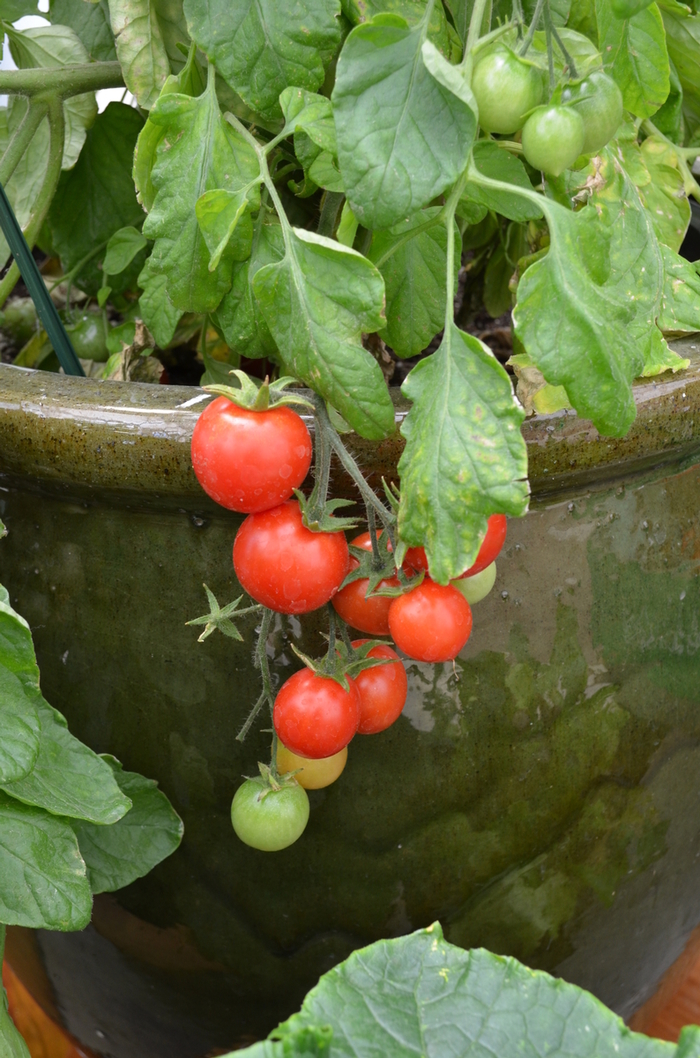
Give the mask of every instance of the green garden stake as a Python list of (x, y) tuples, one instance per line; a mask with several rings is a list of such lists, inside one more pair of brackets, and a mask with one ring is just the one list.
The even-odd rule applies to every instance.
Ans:
[(13, 257), (17, 264), (25, 284), (34, 302), (38, 314), (65, 373), (71, 375), (84, 377), (85, 373), (82, 367), (47, 289), (2, 185), (0, 185), (0, 225)]

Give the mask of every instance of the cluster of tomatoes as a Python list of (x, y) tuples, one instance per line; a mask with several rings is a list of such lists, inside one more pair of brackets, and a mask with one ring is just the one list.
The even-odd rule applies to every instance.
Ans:
[(615, 81), (602, 70), (594, 70), (585, 77), (557, 87), (548, 102), (544, 102), (547, 93), (544, 70), (538, 65), (519, 54), (500, 41), (477, 56), (473, 73), (472, 88), (479, 110), (479, 123), (485, 132), (510, 136), (521, 131), (522, 150), (526, 160), (536, 169), (555, 177), (574, 165), (579, 157), (592, 154), (602, 149), (617, 132), (623, 117), (623, 102), (621, 92)]
[[(467, 642), (473, 625), (470, 604), (486, 596), (495, 579), (495, 559), (505, 541), (506, 521), (504, 515), (493, 515), (475, 564), (460, 578), (445, 587), (430, 580), (424, 548), (408, 549), (400, 576), (387, 576), (368, 594), (370, 578), (352, 576), (361, 563), (350, 551), (343, 531), (312, 531), (305, 525), (299, 501), (291, 498), (309, 473), (313, 443), (303, 419), (286, 404), (259, 410), (239, 406), (224, 395), (213, 401), (199, 417), (192, 438), (192, 462), (198, 480), (208, 494), (223, 507), (248, 515), (235, 535), (232, 560), (239, 582), (252, 599), (272, 611), (296, 615), (308, 613), (331, 602), (338, 615), (351, 627), (372, 637), (389, 635), (409, 658), (430, 662), (452, 661)], [(306, 789), (323, 788), (338, 778), (346, 764), (348, 744), (356, 734), (375, 734), (388, 728), (400, 716), (408, 694), (404, 664), (392, 646), (366, 638), (354, 640), (343, 661), (310, 662), (282, 685), (274, 701), (273, 722), (277, 737), (276, 761), (239, 787), (232, 804), (232, 823), (240, 839), (256, 848), (271, 851), (286, 847), (301, 835), (310, 814)], [(361, 534), (350, 543), (357, 555), (373, 549), (371, 533)]]

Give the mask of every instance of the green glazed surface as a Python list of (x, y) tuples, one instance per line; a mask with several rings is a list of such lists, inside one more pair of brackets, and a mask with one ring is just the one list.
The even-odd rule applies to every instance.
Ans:
[[(10, 533), (0, 546), (0, 579), (34, 632), (45, 693), (81, 739), (159, 781), (186, 822), (182, 848), (147, 878), (112, 897), (97, 898), (94, 924), (81, 935), (40, 935), (39, 946), (67, 1026), (87, 1047), (115, 1058), (194, 1058), (262, 1035), (295, 1008), (318, 976), (358, 945), (440, 920), (450, 941), (507, 953), (587, 987), (626, 1016), (648, 997), (700, 918), (700, 358), (686, 372), (637, 387), (638, 421), (626, 440), (609, 441), (572, 415), (527, 420), (534, 498), (529, 516), (511, 522), (493, 593), (474, 608), (474, 632), (456, 668), (408, 663), (409, 698), (402, 718), (385, 734), (354, 739), (343, 776), (328, 790), (310, 792), (311, 820), (300, 842), (277, 854), (258, 853), (235, 840), (229, 804), (241, 778), (267, 757), (269, 735), (256, 732), (243, 745), (234, 738), (259, 689), (251, 661), (254, 621), (243, 621), (244, 644), (213, 635), (201, 645), (185, 622), (203, 612), (205, 581), (223, 603), (239, 594), (230, 559), (238, 518), (215, 507), (200, 492), (189, 465), (189, 437), (201, 404), (199, 390), (76, 380), (0, 366), (0, 513)], [(273, 634), (278, 682), (299, 667), (289, 644), (312, 653), (323, 649), (315, 619), (277, 619)], [(358, 454), (377, 479), (396, 467), (400, 437), (374, 447), (357, 442)], [(677, 345), (694, 358), (694, 342)]]

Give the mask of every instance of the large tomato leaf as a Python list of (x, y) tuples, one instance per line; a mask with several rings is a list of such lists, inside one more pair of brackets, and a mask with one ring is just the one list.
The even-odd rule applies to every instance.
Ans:
[[(418, 24), (424, 16), (426, 5), (425, 0), (343, 0), (343, 12), (354, 26), (369, 21), (376, 15), (387, 12), (399, 15), (411, 26)], [(462, 52), (459, 34), (447, 19), (442, 0), (435, 1), (429, 23), (427, 37), (449, 61), (459, 61)]]
[[(142, 225), (143, 212), (136, 199), (131, 172), (131, 158), (143, 120), (136, 110), (122, 103), (112, 102), (98, 117), (89, 132), (78, 162), (70, 172), (63, 174), (49, 213), (48, 222), (53, 247), (60, 255), (64, 269), (69, 270), (104, 243), (121, 227)], [(92, 295), (101, 285), (100, 257), (96, 254), (82, 269), (76, 279), (76, 283)], [(129, 269), (109, 284), (117, 291), (124, 289), (134, 280), (143, 261), (137, 257), (133, 270)]]
[(112, 61), (117, 59), (114, 39), (110, 23), (108, 0), (98, 0), (88, 4), (81, 0), (50, 0), (50, 16), (52, 23), (71, 27), (85, 47), (90, 59), (94, 61)]
[(289, 373), (303, 380), (331, 403), (360, 435), (373, 439), (387, 437), (394, 430), (394, 410), (379, 364), (361, 344), (362, 332), (378, 331), (384, 324), (384, 283), (378, 270), (362, 255), (334, 241), (301, 229), (291, 229), (286, 238), (286, 253), (282, 261), (262, 267), (253, 278), (254, 293)]
[(417, 364), (401, 388), (414, 405), (400, 429), (407, 442), (398, 467), (401, 478), (399, 534), (408, 545), (424, 545), (428, 556), (431, 577), (443, 585), (472, 565), (486, 532), (488, 515), (498, 512), (522, 516), (528, 507), (527, 454), (520, 428), (525, 413), (515, 399), (508, 375), (489, 349), (475, 337), (460, 331), (454, 324), (447, 328), (439, 350)]
[[(374, 233), (368, 256), (377, 266), (385, 281), (387, 324), (379, 333), (399, 357), (411, 357), (417, 355), (426, 348), (444, 324), (447, 235), (444, 223), (439, 223), (412, 236), (412, 231), (436, 217), (440, 211), (440, 207), (432, 207), (421, 211), (388, 230)], [(455, 258), (454, 275), (458, 276), (461, 256), (461, 238), (455, 225)]]
[(661, 0), (660, 5), (665, 28), (668, 52), (676, 68), (683, 91), (683, 109), (692, 126), (700, 125), (700, 12), (691, 16), (686, 6), (678, 3)]
[[(493, 142), (484, 140), (475, 144), (472, 155), (473, 162), (482, 174), (492, 179), (516, 185), (529, 191), (533, 188), (522, 161)], [(530, 199), (506, 191), (489, 189), (468, 181), (463, 192), (463, 200), (474, 203), (500, 214), (511, 220), (522, 222), (542, 217), (542, 212), (538, 205)]]
[(164, 84), (173, 67), (177, 69), (185, 61), (176, 47), (177, 42), (189, 43), (180, 0), (109, 0), (112, 31), (116, 40), (117, 55), (121, 64), (126, 85), (144, 109), (149, 110), (153, 107)]
[(139, 313), (160, 348), (166, 348), (172, 340), (183, 311), (174, 307), (168, 295), (166, 276), (151, 268), (150, 256), (138, 277), (138, 283), (142, 290), (139, 301)]
[(39, 695), (39, 675), (30, 631), (26, 621), (11, 608), (6, 590), (0, 585), (0, 703), (0, 781), (18, 780), (32, 769), (39, 752), (40, 725), (36, 702)]
[(252, 207), (259, 203), (259, 186), (253, 183), (259, 176), (259, 163), (253, 147), (221, 116), (215, 89), (214, 69), (210, 67), (208, 86), (200, 96), (194, 97), (178, 92), (162, 94), (149, 116), (150, 121), (163, 127), (167, 134), (157, 148), (157, 159), (150, 176), (156, 192), (151, 211), (144, 224), (144, 235), (156, 240), (149, 263), (151, 275), (160, 274), (166, 276), (168, 296), (174, 307), (185, 311), (208, 312), (216, 308), (231, 284), (234, 247), (227, 247), (216, 270), (209, 271), (210, 253), (198, 223), (195, 209), (197, 201), (205, 192), (219, 189), (233, 193), (247, 189)]
[(680, 257), (667, 247), (662, 247), (665, 269), (665, 279), (661, 310), (657, 320), (658, 326), (664, 331), (680, 333), (692, 333), (700, 331), (700, 263), (693, 264)]
[(411, 29), (399, 16), (385, 15), (352, 30), (339, 57), (332, 97), (337, 135), (340, 170), (348, 199), (360, 223), (371, 229), (390, 227), (421, 209), (457, 180), (466, 164), (476, 131), (476, 104), (461, 70), (450, 65), (427, 39), (426, 19)]
[(191, 36), (248, 106), (268, 120), (279, 120), (283, 115), (278, 101), (282, 90), (293, 85), (315, 92), (324, 82), (325, 70), (340, 42), (340, 0), (298, 0), (292, 11), (278, 0), (185, 0), (185, 12)]
[(100, 761), (111, 772), (124, 797), (133, 807), (118, 821), (109, 826), (99, 826), (86, 822), (72, 822), (81, 852), (87, 866), (88, 878), (93, 893), (116, 890), (132, 883), (174, 852), (180, 843), (184, 830), (182, 822), (165, 795), (158, 788), (157, 782), (139, 774), (122, 770), (122, 765), (113, 757), (104, 754)]
[(77, 839), (68, 821), (51, 815), (41, 809), (25, 805), (0, 792), (0, 874), (2, 878), (0, 889), (0, 921), (7, 924), (58, 930), (82, 930), (90, 921), (92, 898), (84, 861), (80, 854)]
[(625, 108), (637, 117), (649, 118), (660, 108), (667, 98), (670, 88), (669, 60), (662, 17), (656, 2), (629, 19), (619, 19), (613, 13), (609, 0), (596, 0), (596, 9), (600, 50), (603, 55), (606, 69), (613, 77), (621, 89)]
[(121, 791), (109, 767), (101, 758), (69, 732), (64, 717), (39, 697), (37, 706), (41, 727), (39, 752), (31, 771), (18, 781), (5, 781), (1, 787), (8, 795), (26, 804), (42, 808), (54, 815), (83, 819), (102, 825), (115, 823), (131, 809), (131, 802)]

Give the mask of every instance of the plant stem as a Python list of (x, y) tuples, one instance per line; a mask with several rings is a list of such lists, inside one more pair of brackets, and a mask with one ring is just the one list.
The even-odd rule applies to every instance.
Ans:
[[(260, 670), (263, 684), (261, 694), (249, 714), (243, 726), (236, 737), (237, 741), (243, 741), (255, 720), (263, 705), (267, 702), (271, 712), (273, 707), (272, 690), (266, 647), (273, 616), (273, 611), (263, 607), (263, 614), (254, 655), (254, 666)], [(273, 739), (274, 752), (273, 757), (273, 763), (276, 759), (276, 744)]]
[(366, 506), (367, 519), (373, 557), (373, 564), (377, 570), (381, 569), (382, 565), (378, 542), (376, 526), (376, 517), (374, 508), (370, 506)]
[(573, 58), (566, 47), (556, 27), (550, 17), (551, 33), (562, 53), (564, 60), (568, 67), (572, 77), (576, 80), (578, 77), (578, 72)]
[(112, 87), (124, 87), (124, 82), (120, 62), (93, 62), (85, 64), (73, 64), (57, 67), (35, 68), (19, 70), (0, 70), (0, 93), (5, 93), (32, 96), (45, 92), (54, 94), (58, 93), (63, 99), (73, 96)]
[(333, 237), (339, 212), (344, 200), (344, 194), (340, 192), (325, 191), (317, 231), (318, 234), (329, 238)]
[(474, 48), (481, 34), (484, 16), (488, 4), (491, 0), (475, 0), (474, 6), (472, 12), (467, 39), (464, 50), (462, 64), (466, 59)]
[(27, 106), (27, 110), (21, 123), (14, 133), (0, 161), (0, 182), (4, 187), (8, 183), (43, 119), (47, 113), (47, 105), (42, 101), (31, 103)]
[(328, 661), (332, 662), (334, 657), (336, 646), (336, 614), (331, 602), (327, 603), (327, 608), (329, 620), (329, 642), (327, 656)]
[(86, 264), (106, 248), (107, 242), (105, 241), (92, 250), (65, 274), (56, 280), (49, 288), (50, 292), (62, 283), (65, 282), (71, 283), (80, 273)]
[(525, 57), (534, 37), (542, 12), (544, 5), (544, 0), (537, 0), (537, 4), (533, 16), (528, 32), (524, 40), (519, 53), (521, 57)]
[(553, 47), (552, 24), (549, 0), (545, 0), (544, 7), (544, 20), (548, 63), (549, 83), (549, 87), (550, 95), (553, 91), (556, 83), (554, 61)]
[(321, 518), (325, 509), (328, 493), (331, 459), (331, 451), (330, 444), (323, 421), (316, 414), (315, 421), (314, 487), (308, 502), (309, 517), (313, 520)]

